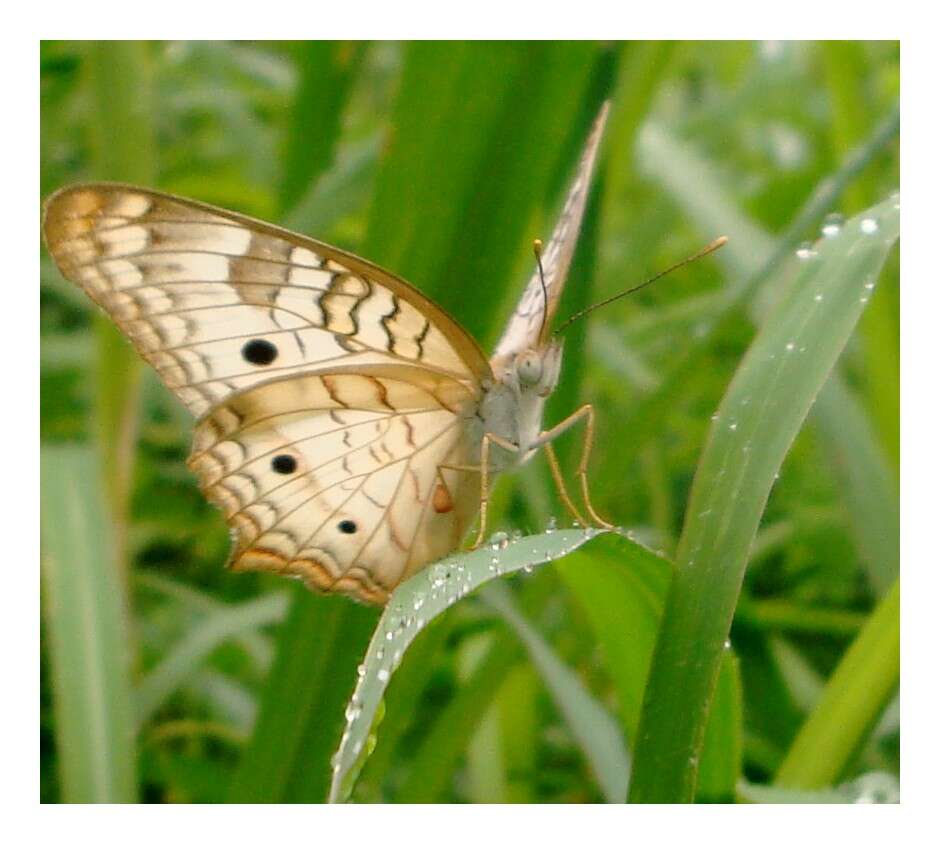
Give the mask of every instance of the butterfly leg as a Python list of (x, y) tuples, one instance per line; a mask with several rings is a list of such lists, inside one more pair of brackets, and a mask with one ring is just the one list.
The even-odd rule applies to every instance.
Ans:
[(571, 499), (564, 482), (559, 463), (552, 442), (546, 442), (545, 447), (546, 455), (553, 478), (563, 503), (579, 525), (585, 528), (588, 524)]
[[(586, 404), (577, 410), (568, 417), (550, 429), (541, 433), (534, 444), (534, 447), (550, 446), (551, 442), (583, 419), (587, 421), (579, 466), (576, 473), (580, 481), (583, 500), (589, 515), (598, 525), (610, 529), (614, 526), (598, 515), (591, 502), (587, 477), (587, 467), (593, 444), (594, 432), (594, 410), (592, 405)], [(560, 493), (564, 501), (566, 493), (562, 484), (558, 484)], [(560, 474), (560, 469), (556, 478), (556, 485)], [(553, 454), (549, 458), (551, 466)], [(555, 462), (557, 469), (557, 458)]]
[(488, 502), (489, 497), (490, 453), (491, 445), (495, 445), (507, 451), (518, 452), (520, 447), (499, 435), (489, 432), (483, 435), (481, 445), (480, 462), (479, 466), (457, 465), (442, 465), (437, 469), (440, 476), (440, 469), (445, 468), (461, 471), (472, 471), (479, 472), (481, 477), (480, 512), (479, 528), (471, 550), (478, 548), (482, 543), (486, 535)]

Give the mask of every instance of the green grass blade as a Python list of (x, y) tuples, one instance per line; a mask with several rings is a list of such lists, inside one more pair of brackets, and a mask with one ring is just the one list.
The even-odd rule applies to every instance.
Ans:
[(428, 803), (438, 800), (452, 781), (461, 757), (506, 679), (524, 656), (517, 638), (507, 633), (494, 636), (488, 651), (481, 659), (473, 673), (446, 706), (441, 711), (410, 760), (406, 778), (394, 796), (395, 803)]
[[(640, 545), (619, 537), (597, 543), (558, 562), (556, 568), (567, 588), (576, 596), (599, 646), (618, 698), (620, 721), (631, 745), (635, 742), (645, 684), (667, 593), (671, 572), (669, 562)], [(741, 705), (736, 673), (730, 660), (726, 658), (705, 737), (700, 777), (699, 798), (713, 800), (731, 798), (740, 775)]]
[(550, 646), (516, 606), (505, 584), (495, 582), (482, 595), (483, 601), (494, 608), (519, 638), (587, 759), (607, 802), (622, 803), (626, 796), (629, 777), (630, 759), (623, 742), (623, 734), (618, 724), (603, 706), (590, 695), (577, 675), (558, 658)]
[[(156, 182), (156, 157), (151, 89), (150, 44), (139, 41), (95, 41), (87, 43), (85, 58), (88, 90), (94, 110), (94, 118), (91, 123), (94, 155), (91, 177), (151, 186)], [(113, 511), (117, 558), (123, 564), (127, 514), (139, 421), (141, 360), (108, 318), (98, 315), (96, 325), (98, 351), (96, 373), (96, 403), (98, 434)]]
[(295, 595), (287, 618), (279, 631), (276, 657), (262, 695), (258, 721), (230, 786), (230, 802), (274, 803), (279, 802), (323, 802), (329, 783), (329, 759), (340, 736), (343, 708), (354, 684), (356, 657), (365, 647), (375, 619), (375, 611), (332, 596), (315, 595), (304, 590)]
[(500, 540), (471, 552), (452, 556), (417, 574), (397, 587), (383, 613), (373, 635), (360, 670), (360, 678), (346, 711), (347, 724), (334, 760), (330, 802), (343, 800), (354, 784), (350, 777), (366, 748), (376, 714), (389, 681), (412, 641), (427, 624), (459, 600), (481, 585), (500, 576), (563, 557), (599, 533), (589, 530), (564, 530), (513, 540)]
[(244, 603), (213, 612), (200, 622), (140, 681), (137, 691), (137, 723), (142, 727), (177, 689), (184, 684), (217, 647), (229, 640), (264, 626), (280, 621), (286, 614), (288, 595), (281, 593), (272, 593)]
[(322, 175), (295, 204), (285, 217), (284, 225), (291, 230), (311, 234), (323, 240), (343, 217), (366, 205), (378, 157), (378, 138), (371, 137), (349, 148), (337, 158), (335, 165)]
[[(155, 149), (153, 137), (149, 45), (145, 42), (123, 41), (101, 41), (82, 44), (82, 84), (92, 111), (90, 171), (87, 177), (153, 184), (155, 177)], [(138, 426), (140, 375), (140, 360), (109, 320), (97, 316), (95, 331), (95, 424), (103, 471), (90, 471), (87, 476), (98, 478), (108, 494), (108, 512), (100, 524), (100, 541), (107, 552), (95, 566), (113, 566), (111, 575), (97, 567), (96, 577), (109, 579), (111, 589), (122, 614), (128, 602), (127, 580), (124, 576), (127, 517)], [(72, 784), (62, 788), (66, 800), (134, 800), (136, 784), (126, 779), (134, 777), (134, 751), (121, 745), (120, 754), (128, 757), (121, 762), (103, 752), (100, 763), (87, 758), (82, 761), (93, 770), (98, 764), (118, 768), (110, 797), (99, 793), (76, 797), (76, 773), (74, 769), (65, 775)], [(126, 672), (133, 661), (130, 632), (124, 629), (120, 644), (123, 662), (112, 658), (106, 667), (118, 673), (112, 678), (98, 678), (101, 683), (114, 684), (118, 697), (128, 693)], [(97, 716), (81, 709), (64, 717), (69, 721)], [(130, 712), (130, 701), (110, 701), (110, 705)], [(114, 730), (126, 729), (120, 712), (115, 714)], [(101, 733), (87, 723), (88, 737)], [(89, 627), (101, 622), (89, 617)]]
[(818, 704), (801, 729), (777, 773), (775, 784), (782, 787), (813, 790), (834, 784), (856, 750), (872, 729), (885, 706), (891, 699), (898, 684), (900, 672), (900, 581), (895, 582), (847, 651), (829, 680)]
[(900, 504), (897, 492), (897, 482), (884, 451), (880, 448), (869, 417), (855, 394), (842, 379), (830, 379), (820, 394), (813, 413), (813, 419), (826, 445), (835, 474), (840, 479), (847, 510), (853, 515), (849, 522), (861, 563), (877, 595), (884, 594), (898, 575), (900, 568)]
[[(531, 269), (531, 237), (544, 236), (551, 222), (533, 227), (535, 212), (546, 198), (553, 207), (556, 197), (548, 197), (555, 175), (581, 111), (598, 48), (590, 42), (523, 43), (413, 42), (405, 48), (400, 91), (391, 123), (395, 128), (381, 165), (363, 253), (417, 285), (482, 341), (494, 339), (500, 327), (494, 319), (494, 302), (507, 314), (516, 301), (521, 283)], [(573, 163), (577, 148), (570, 149)]]
[[(203, 617), (209, 614), (231, 609), (231, 605), (202, 590), (157, 573), (142, 571), (135, 573), (134, 583), (138, 590), (160, 595), (171, 601), (183, 612), (191, 612)], [(273, 655), (273, 647), (270, 635), (254, 629), (246, 629), (235, 635), (234, 639), (260, 670), (267, 670), (270, 666)]]
[(41, 456), (44, 620), (50, 648), (62, 801), (85, 803), (135, 802), (137, 798), (134, 712), (129, 673), (132, 660), (124, 594), (112, 544), (98, 462), (89, 448), (59, 446), (44, 448)]
[(342, 116), (351, 85), (355, 79), (367, 47), (364, 42), (338, 41), (297, 42), (294, 46), (300, 76), (289, 118), (281, 180), (280, 205), (282, 213), (291, 209), (332, 162), (340, 133)]
[(693, 798), (704, 730), (724, 647), (744, 573), (747, 556), (777, 472), (791, 444), (865, 307), (885, 258), (899, 235), (899, 204), (892, 198), (849, 221), (838, 236), (819, 242), (817, 255), (804, 261), (788, 293), (766, 319), (722, 400), (696, 473), (677, 555), (677, 571), (667, 602), (641, 716), (630, 799), (635, 802), (689, 801)]

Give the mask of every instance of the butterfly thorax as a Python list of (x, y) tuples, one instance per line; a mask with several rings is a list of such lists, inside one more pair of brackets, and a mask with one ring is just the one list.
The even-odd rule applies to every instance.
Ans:
[(545, 403), (557, 385), (562, 359), (562, 345), (554, 340), (539, 349), (527, 349), (514, 356), (501, 359), (495, 358), (491, 361), (495, 378), (493, 383), (485, 392), (480, 407), (482, 422), (482, 434), (490, 433), (517, 446), (518, 453), (494, 446), (490, 452), (491, 465), (495, 471), (501, 471), (524, 463), (533, 456), (542, 425), (542, 420)]

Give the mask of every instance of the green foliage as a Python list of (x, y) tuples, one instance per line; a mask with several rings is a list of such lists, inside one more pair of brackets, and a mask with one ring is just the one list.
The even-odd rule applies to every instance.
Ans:
[[(591, 490), (598, 510), (639, 539), (601, 537), (570, 556), (456, 602), (415, 639), (389, 683), (351, 799), (362, 801), (597, 801), (622, 798), (631, 757), (634, 799), (760, 802), (886, 800), (897, 798), (898, 346), (898, 273), (892, 195), (898, 184), (898, 46), (895, 42), (417, 43), (43, 42), (41, 49), (41, 193), (81, 179), (131, 180), (261, 216), (358, 252), (412, 281), (458, 318), (485, 347), (493, 342), (531, 269), (531, 239), (547, 233), (585, 133), (602, 99), (612, 97), (612, 110), (598, 177), (560, 316), (636, 283), (722, 233), (731, 238), (724, 250), (572, 326), (550, 423), (589, 400), (598, 411)], [(324, 801), (357, 674), (379, 613), (266, 577), (224, 571), (227, 531), (184, 467), (192, 421), (44, 256), (41, 265), (43, 501), (42, 800)], [(492, 529), (538, 533), (563, 510), (539, 457), (495, 490)], [(870, 207), (881, 234), (863, 238), (858, 217), (806, 261), (794, 256), (800, 241), (816, 241), (828, 213), (854, 216)], [(742, 391), (776, 409), (728, 427)], [(576, 433), (558, 449), (569, 472), (580, 451)], [(558, 541), (561, 530), (528, 541)]]

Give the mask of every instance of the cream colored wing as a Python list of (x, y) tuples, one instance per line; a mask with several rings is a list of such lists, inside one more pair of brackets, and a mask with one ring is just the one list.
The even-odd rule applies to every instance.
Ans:
[(498, 362), (518, 354), (521, 350), (540, 347), (548, 338), (551, 323), (561, 295), (575, 248), (590, 188), (595, 161), (609, 111), (609, 103), (605, 102), (596, 119), (588, 138), (563, 208), (550, 239), (543, 249), (542, 261), (547, 299), (537, 270), (532, 276), (494, 351), (492, 360), (495, 369), (500, 368)]
[(197, 426), (190, 462), (207, 497), (222, 508), (233, 532), (232, 567), (298, 576), (317, 591), (341, 591), (367, 603), (384, 603), (395, 586), (404, 578), (457, 547), (479, 505), (479, 475), (440, 467), (477, 460), (466, 434), (468, 417), (473, 415), (477, 400), (469, 389), (454, 378), (416, 366), (379, 366), (285, 377), (239, 392), (208, 414)]
[(311, 239), (211, 206), (135, 187), (113, 184), (88, 184), (65, 188), (46, 202), (43, 228), (47, 245), (62, 273), (104, 308), (162, 378), (196, 416), (201, 416), (236, 392), (287, 374), (388, 363), (415, 364), (445, 374), (473, 388), (490, 373), (486, 359), (473, 339), (444, 312), (407, 283), (367, 261)]

